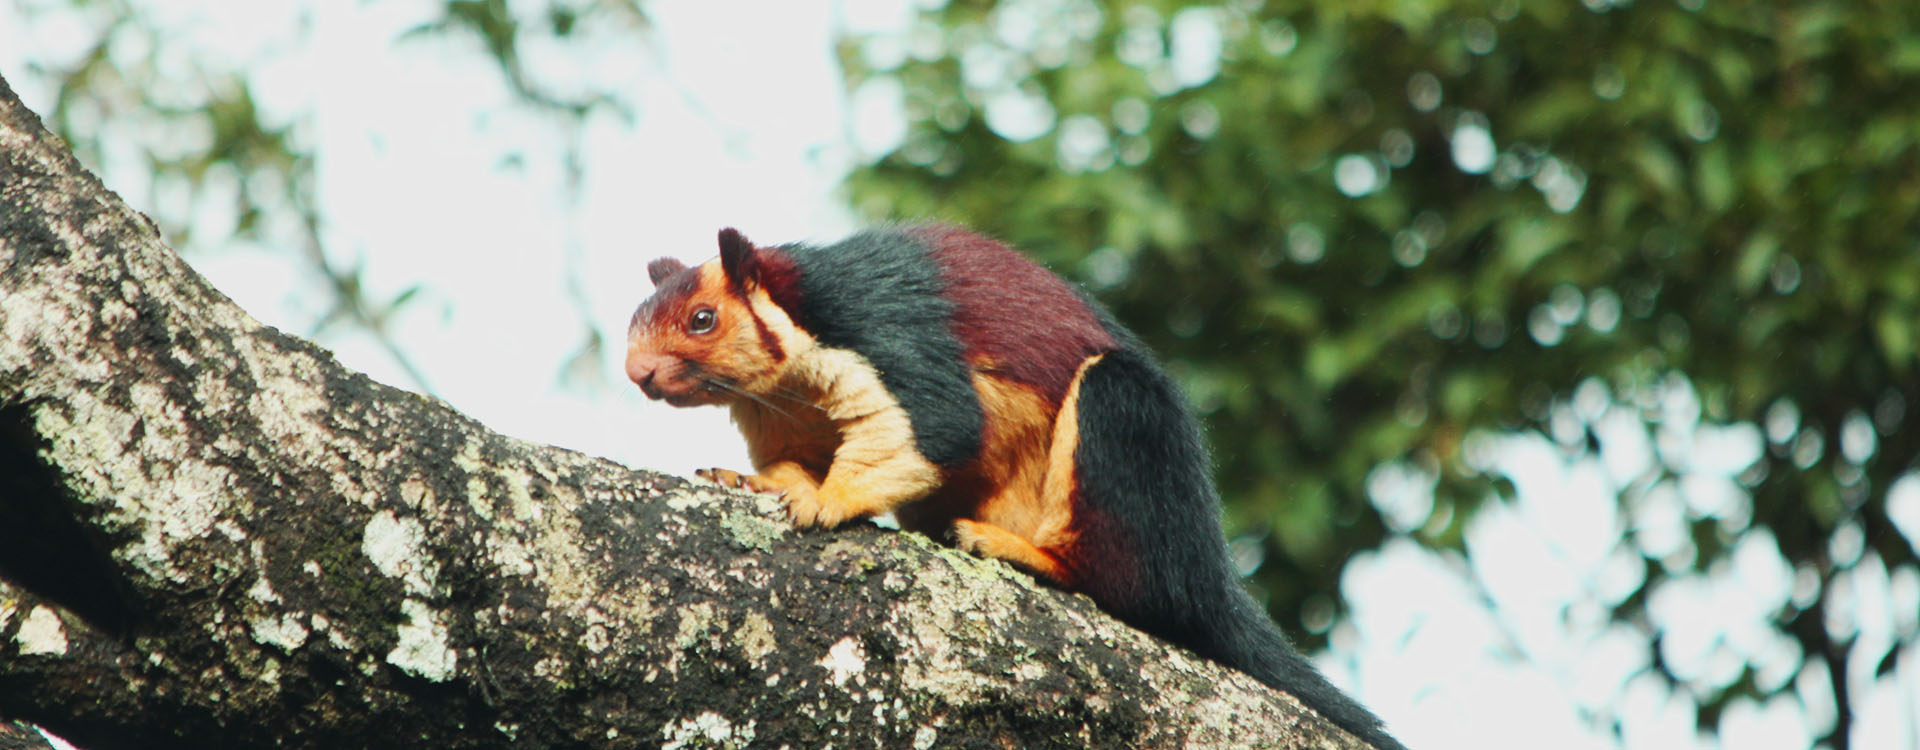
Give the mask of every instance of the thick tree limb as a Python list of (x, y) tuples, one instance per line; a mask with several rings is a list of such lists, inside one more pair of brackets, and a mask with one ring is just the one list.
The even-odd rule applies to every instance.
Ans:
[(0, 716), (35, 721), (86, 747), (765, 747), (1134, 746), (1361, 747), (1287, 697), (1113, 622), (1084, 599), (1037, 586), (1030, 578), (911, 536), (865, 526), (834, 533), (794, 533), (771, 502), (497, 435), (436, 401), (383, 386), (338, 365), (326, 351), (254, 321), (180, 262), (147, 221), (98, 184), (0, 81)]

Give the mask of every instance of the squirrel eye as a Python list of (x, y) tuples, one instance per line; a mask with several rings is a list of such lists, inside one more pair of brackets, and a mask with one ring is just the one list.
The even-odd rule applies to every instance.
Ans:
[(687, 326), (690, 332), (696, 334), (702, 334), (710, 332), (715, 328), (717, 321), (717, 314), (712, 308), (703, 307), (693, 312), (689, 318)]

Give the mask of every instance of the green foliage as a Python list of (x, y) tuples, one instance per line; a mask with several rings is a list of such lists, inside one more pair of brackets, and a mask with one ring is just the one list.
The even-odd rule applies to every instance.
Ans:
[[(876, 40), (848, 39), (841, 50), (856, 82), (893, 77), (905, 86), (911, 130), (898, 150), (852, 175), (854, 205), (875, 218), (930, 216), (962, 221), (1015, 243), (1084, 281), (1171, 362), (1207, 418), (1233, 526), (1265, 539), (1266, 562), (1255, 578), (1288, 623), (1320, 592), (1335, 591), (1343, 559), (1390, 536), (1365, 491), (1374, 467), (1403, 460), (1440, 476), (1434, 513), (1408, 535), (1433, 547), (1458, 548), (1472, 509), (1498, 487), (1461, 450), (1476, 432), (1542, 427), (1581, 382), (1597, 378), (1629, 409), (1676, 373), (1691, 381), (1709, 420), (1764, 422), (1770, 406), (1797, 406), (1798, 421), (1742, 479), (1754, 496), (1753, 525), (1697, 523), (1699, 554), (1680, 568), (1707, 569), (1749, 528), (1771, 528), (1787, 560), (1833, 577), (1828, 540), (1841, 527), (1861, 527), (1887, 566), (1912, 566), (1916, 551), (1888, 524), (1886, 488), (1914, 466), (1920, 432), (1904, 426), (1907, 406), (1920, 402), (1915, 340), (1920, 316), (1920, 250), (1913, 206), (1920, 205), (1920, 17), (1897, 4), (1635, 2), (1542, 3), (1466, 0), (1277, 3), (953, 2), (924, 16), (942, 44), (903, 56)], [(1826, 586), (1808, 608), (1779, 614), (1807, 652), (1843, 664), (1848, 644), (1829, 642), (1821, 623)], [(1842, 457), (1836, 435), (1851, 414), (1871, 420), (1878, 446), (1866, 457)], [(1645, 592), (1681, 571), (1651, 558)], [(1645, 600), (1635, 595), (1615, 615), (1633, 619)]]

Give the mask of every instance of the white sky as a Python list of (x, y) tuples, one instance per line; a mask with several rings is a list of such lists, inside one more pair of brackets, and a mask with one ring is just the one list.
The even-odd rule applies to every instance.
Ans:
[[(581, 202), (569, 204), (560, 178), (555, 124), (516, 110), (479, 50), (437, 38), (396, 44), (400, 31), (430, 19), (439, 2), (241, 3), (179, 0), (141, 5), (170, 41), (162, 69), (192, 81), (189, 53), (246, 73), (268, 119), (293, 123), (315, 149), (326, 244), (338, 264), (364, 263), (363, 279), (377, 301), (418, 283), (427, 287), (395, 332), (440, 397), (498, 431), (671, 472), (746, 464), (739, 440), (719, 409), (676, 410), (648, 403), (624, 380), (618, 355), (628, 314), (649, 291), (643, 264), (664, 254), (695, 262), (713, 254), (716, 229), (733, 225), (761, 242), (834, 238), (854, 227), (837, 185), (861, 154), (885, 153), (904, 134), (896, 86), (877, 85), (850, 98), (830, 47), (834, 28), (905, 29), (905, 3), (661, 0), (645, 4), (658, 30), (527, 47), (527, 64), (536, 77), (628, 92), (636, 118), (595, 117), (579, 135), (587, 163)], [(1691, 390), (1682, 379), (1660, 388), (1656, 431), (1602, 390), (1559, 408), (1603, 437), (1600, 455), (1574, 455), (1543, 434), (1483, 439), (1478, 469), (1511, 477), (1517, 501), (1491, 504), (1468, 527), (1471, 561), (1399, 540), (1354, 559), (1342, 587), (1355, 615), (1332, 634), (1337, 652), (1319, 657), (1328, 675), (1382, 715), (1406, 745), (1423, 748), (1804, 748), (1832, 714), (1818, 676), (1798, 675), (1798, 648), (1770, 625), (1799, 576), (1764, 533), (1750, 535), (1728, 565), (1662, 589), (1648, 604), (1667, 664), (1699, 686), (1724, 685), (1749, 660), (1797, 690), (1773, 701), (1735, 703), (1720, 741), (1694, 733), (1692, 698), (1647, 675), (1644, 629), (1607, 621), (1606, 609), (1640, 584), (1639, 554), (1619, 544), (1623, 533), (1685, 567), (1690, 519), (1744, 525), (1752, 500), (1734, 479), (1765, 447), (1757, 427), (1703, 425)], [(216, 242), (187, 248), (191, 263), (258, 318), (302, 335), (311, 329), (325, 299), (286, 250)], [(38, 11), (30, 28), (22, 9), (65, 4), (31, 0), (0, 7), (0, 71), (31, 108), (46, 112), (53, 92), (25, 61), (60, 64), (91, 41), (95, 22), (63, 11)], [(1920, 713), (1920, 683), (1909, 646), (1903, 670), (1876, 678), (1871, 663), (1847, 665), (1862, 748), (1920, 748), (1912, 716)], [(1889, 571), (1868, 551), (1841, 583), (1861, 604), (1853, 620), (1832, 625), (1880, 647), (1915, 633), (1920, 584), (1911, 568)], [(234, 217), (151, 190), (126, 149), (95, 167), (138, 210), (218, 230)], [(1416, 529), (1433, 513), (1431, 475), (1395, 464), (1376, 470), (1369, 492), (1391, 524)], [(561, 364), (582, 343), (582, 310), (613, 349), (601, 365), (609, 391), (573, 392), (558, 386)], [(322, 339), (350, 366), (402, 387), (409, 381), (366, 337), (344, 331)], [(1920, 536), (1920, 479), (1903, 488), (1895, 512)], [(1649, 487), (1640, 479), (1664, 461), (1686, 478)], [(578, 248), (584, 300), (568, 291), (569, 247)], [(525, 152), (524, 169), (500, 168), (507, 152)], [(1618, 715), (1620, 738), (1589, 719)], [(1204, 20), (1185, 19), (1182, 34), (1205, 36)], [(1175, 67), (1210, 76), (1208, 66), (1187, 61)], [(167, 140), (132, 128), (124, 137)]]

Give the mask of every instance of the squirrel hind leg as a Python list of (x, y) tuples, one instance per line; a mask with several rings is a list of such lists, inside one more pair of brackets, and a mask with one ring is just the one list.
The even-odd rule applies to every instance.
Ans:
[(1074, 496), (1076, 491), (1074, 458), (1079, 440), (1077, 396), (1081, 380), (1089, 368), (1101, 360), (1100, 354), (1081, 362), (1057, 412), (1032, 424), (1044, 452), (1024, 452), (1011, 459), (1031, 465), (1031, 471), (1022, 472), (1024, 481), (1015, 481), (975, 509), (975, 518), (956, 519), (951, 529), (957, 548), (983, 556), (1001, 559), (1059, 586), (1076, 589), (1080, 578), (1075, 572)]
[(985, 557), (1000, 559), (1059, 585), (1070, 585), (1067, 569), (1055, 556), (1009, 530), (988, 523), (965, 519), (954, 520), (953, 531), (955, 543), (959, 549)]

